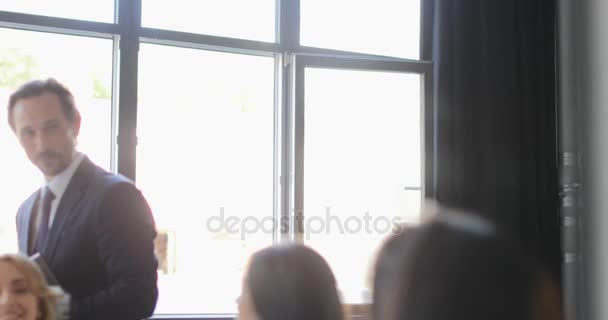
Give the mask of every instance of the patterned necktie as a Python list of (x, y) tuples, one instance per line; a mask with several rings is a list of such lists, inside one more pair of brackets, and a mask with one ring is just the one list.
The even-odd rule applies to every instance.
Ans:
[(33, 251), (35, 252), (39, 252), (43, 246), (47, 239), (48, 234), (49, 230), (49, 220), (51, 209), (51, 204), (55, 197), (55, 196), (47, 185), (45, 188), (41, 204), (41, 215), (40, 224), (38, 229), (38, 233), (36, 239), (36, 245)]

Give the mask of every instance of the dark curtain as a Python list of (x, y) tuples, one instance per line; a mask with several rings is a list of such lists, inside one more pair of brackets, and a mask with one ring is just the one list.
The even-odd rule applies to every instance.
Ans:
[(556, 4), (554, 0), (436, 0), (425, 2), (425, 26), (432, 26), (432, 32), (426, 31), (433, 38), (423, 48), (423, 56), (432, 57), (434, 63), (435, 117), (435, 198), (443, 205), (471, 210), (491, 219), (512, 235), (528, 253), (544, 263), (556, 280), (560, 282), (560, 229), (558, 209), (556, 118), (556, 65), (555, 47), (556, 29), (555, 16)]

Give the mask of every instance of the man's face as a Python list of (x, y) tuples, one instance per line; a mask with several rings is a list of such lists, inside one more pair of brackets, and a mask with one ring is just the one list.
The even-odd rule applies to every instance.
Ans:
[(76, 138), (79, 132), (80, 124), (80, 115), (76, 114), (74, 121), (70, 122), (63, 111), (60, 99), (55, 93), (46, 92), (41, 95), (18, 100), (12, 112), (14, 122), (15, 134), (31, 162), (38, 167), (47, 178), (54, 177), (63, 171), (72, 161), (75, 151)]

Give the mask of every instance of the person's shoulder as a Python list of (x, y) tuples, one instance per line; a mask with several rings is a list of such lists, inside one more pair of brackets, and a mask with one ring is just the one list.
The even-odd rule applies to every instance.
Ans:
[(36, 190), (32, 192), (28, 198), (23, 202), (26, 203), (30, 201), (35, 201), (35, 200), (37, 197), (40, 191), (40, 189), (36, 189)]
[(134, 182), (130, 179), (120, 174), (119, 174), (108, 172), (104, 170), (99, 176), (99, 180), (105, 184), (109, 186), (112, 186), (120, 184), (126, 184), (134, 186)]
[(91, 162), (93, 165), (93, 183), (107, 188), (123, 184), (134, 186), (134, 182), (130, 179), (124, 175), (110, 172), (103, 168)]
[(23, 201), (19, 207), (18, 212), (20, 213), (24, 208), (29, 207), (35, 202), (38, 195), (39, 190), (38, 189), (32, 193), (27, 199)]
[(94, 164), (93, 163), (90, 181), (87, 184), (87, 193), (96, 197), (100, 197), (104, 198), (111, 195), (115, 196), (121, 193), (137, 193), (138, 190), (133, 181), (127, 177), (123, 176), (123, 175), (110, 172)]
[(140, 194), (139, 189), (136, 187), (134, 182), (130, 179), (120, 174), (111, 173), (106, 171), (98, 175), (95, 180), (94, 184), (97, 185), (98, 193), (103, 194), (107, 197), (113, 198), (131, 196), (135, 195)]

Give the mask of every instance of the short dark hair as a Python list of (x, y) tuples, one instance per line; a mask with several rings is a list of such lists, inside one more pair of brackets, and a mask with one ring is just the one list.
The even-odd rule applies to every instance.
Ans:
[(14, 132), (15, 130), (15, 126), (12, 114), (12, 112), (17, 102), (22, 99), (39, 96), (47, 92), (56, 94), (60, 101), (66, 118), (71, 122), (73, 122), (77, 114), (73, 95), (67, 87), (52, 77), (45, 80), (33, 80), (23, 84), (13, 93), (9, 96), (8, 113), (7, 111), (9, 125)]

